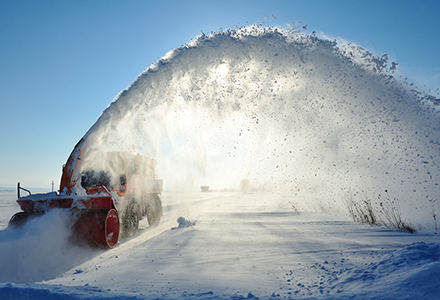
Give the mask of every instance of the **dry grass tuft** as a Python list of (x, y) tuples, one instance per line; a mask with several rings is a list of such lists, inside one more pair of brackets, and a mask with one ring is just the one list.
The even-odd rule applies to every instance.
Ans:
[[(377, 202), (373, 204), (371, 200), (362, 192), (362, 196), (358, 193), (353, 194), (350, 189), (348, 197), (345, 197), (345, 202), (351, 216), (355, 222), (368, 223), (370, 224), (392, 229), (399, 229), (413, 233), (417, 231), (406, 219), (402, 219), (400, 206), (396, 198), (391, 199), (387, 190), (385, 190), (385, 197), (379, 194)], [(354, 199), (355, 197), (360, 199)]]

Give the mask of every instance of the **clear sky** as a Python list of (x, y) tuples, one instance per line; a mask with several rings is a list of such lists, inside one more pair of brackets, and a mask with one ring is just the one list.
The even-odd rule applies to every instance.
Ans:
[(14, 187), (19, 180), (24, 186), (50, 188), (52, 179), (58, 187), (62, 167), (77, 141), (81, 138), (120, 91), (128, 87), (144, 69), (172, 49), (183, 45), (201, 33), (258, 23), (283, 26), (292, 22), (301, 21), (308, 25), (306, 32), (316, 31), (318, 35), (339, 36), (345, 40), (356, 43), (378, 55), (388, 54), (391, 61), (397, 61), (399, 72), (427, 89), (432, 88), (434, 96), (439, 96), (435, 89), (440, 88), (440, 1), (409, 0), (327, 1), (228, 0), (218, 1), (135, 1), (94, 0), (90, 1), (43, 1), (0, 0), (0, 187)]

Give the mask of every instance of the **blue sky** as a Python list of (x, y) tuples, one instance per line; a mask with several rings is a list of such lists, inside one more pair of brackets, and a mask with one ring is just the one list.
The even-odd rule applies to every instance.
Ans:
[(398, 71), (421, 86), (435, 91), (440, 85), (440, 59), (438, 55), (440, 47), (440, 1), (378, 1), (374, 0), (364, 1), (238, 1), (113, 1), (109, 0), (77, 1), (12, 1), (0, 0), (0, 150), (0, 187), (14, 187), (19, 180), (24, 186), (50, 188), (52, 179), (58, 187), (62, 167), (76, 142), (83, 136), (118, 93), (129, 86), (143, 70), (170, 50), (183, 45), (199, 34), (239, 26), (258, 23), (283, 26), (291, 22), (302, 21), (308, 25), (307, 32), (315, 31), (328, 36), (339, 36), (348, 41), (356, 43), (378, 55), (387, 53), (391, 60), (399, 62)]

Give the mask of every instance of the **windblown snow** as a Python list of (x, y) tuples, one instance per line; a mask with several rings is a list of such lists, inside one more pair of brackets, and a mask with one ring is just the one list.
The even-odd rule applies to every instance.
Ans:
[(438, 198), (440, 169), (437, 158), (440, 146), (439, 119), (404, 84), (400, 83), (387, 72), (386, 62), (360, 50), (308, 35), (291, 33), (278, 29), (262, 29), (248, 28), (238, 31), (225, 32), (201, 37), (183, 47), (173, 50), (146, 71), (107, 108), (85, 137), (91, 152), (113, 150), (137, 151), (158, 161), (157, 170), (166, 181), (168, 188), (178, 190), (186, 189), (194, 190), (205, 184), (217, 189), (238, 188), (242, 179), (248, 180), (256, 189), (285, 191), (295, 196), (301, 209), (341, 206), (341, 198), (350, 191), (364, 193), (371, 199), (387, 190), (400, 201), (405, 218), (424, 223), (431, 210), (431, 202)]
[[(122, 239), (117, 247), (107, 252), (71, 244), (68, 220), (61, 211), (54, 211), (20, 229), (6, 229), (7, 221), (18, 208), (12, 193), (0, 193), (0, 230), (0, 299), (184, 299), (289, 298), (320, 299), (399, 299), (438, 299), (440, 284), (440, 252), (436, 216), (438, 211), (440, 134), (438, 108), (432, 101), (409, 88), (395, 73), (395, 63), (388, 64), (385, 56), (377, 57), (355, 45), (344, 44), (283, 28), (246, 27), (196, 38), (190, 43), (168, 53), (138, 77), (130, 87), (119, 94), (85, 135), (88, 153), (113, 150), (135, 151), (158, 161), (157, 172), (164, 181), (164, 217), (159, 227), (150, 228), (143, 219), (138, 235), (130, 239)], [(346, 199), (359, 199), (379, 206), (386, 189), (401, 216), (417, 230), (416, 234), (353, 222), (348, 213)], [(215, 192), (199, 192), (201, 186), (207, 186)]]

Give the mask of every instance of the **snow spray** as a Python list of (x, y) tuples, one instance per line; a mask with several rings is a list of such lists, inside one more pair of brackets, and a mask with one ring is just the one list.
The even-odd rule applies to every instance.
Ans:
[(342, 203), (342, 195), (350, 190), (361, 191), (373, 198), (385, 190), (400, 200), (404, 218), (432, 219), (429, 201), (439, 196), (440, 167), (439, 162), (440, 138), (438, 106), (410, 90), (409, 86), (394, 77), (395, 63), (388, 66), (386, 56), (376, 57), (358, 46), (305, 34), (291, 28), (266, 28), (252, 26), (200, 36), (186, 45), (171, 51), (141, 74), (128, 88), (120, 93), (85, 135), (89, 151), (135, 151), (158, 161), (157, 171), (164, 180), (164, 188), (170, 190), (197, 189), (201, 186), (238, 189), (243, 180), (255, 190), (275, 191), (289, 194), (305, 207), (307, 203), (318, 202), (336, 206)]
[(21, 228), (10, 228), (0, 231), (0, 268), (0, 282), (28, 283), (51, 279), (83, 262), (88, 260), (96, 254), (93, 250), (70, 243), (71, 235), (70, 226), (71, 214), (67, 210), (55, 209), (44, 215), (32, 219)]

